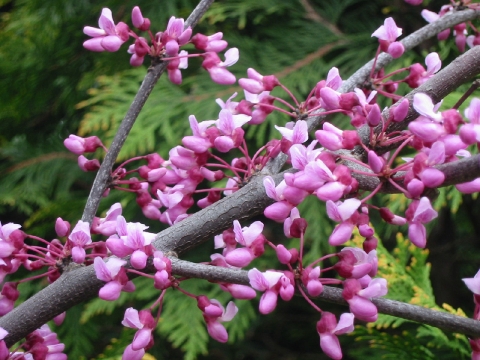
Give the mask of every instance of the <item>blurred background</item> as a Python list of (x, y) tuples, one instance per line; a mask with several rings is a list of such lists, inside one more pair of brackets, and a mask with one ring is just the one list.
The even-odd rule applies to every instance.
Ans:
[[(63, 141), (69, 134), (98, 135), (108, 147), (145, 74), (148, 64), (137, 68), (130, 67), (126, 44), (116, 53), (91, 53), (81, 45), (88, 37), (81, 32), (85, 25), (96, 26), (103, 6), (111, 9), (115, 23), (123, 21), (131, 25), (130, 11), (136, 4), (151, 21), (152, 32), (163, 31), (170, 16), (187, 18), (198, 1), (184, 0), (153, 1), (107, 0), (101, 2), (82, 0), (0, 0), (0, 221), (20, 223), (25, 231), (49, 239), (55, 238), (54, 225), (57, 216), (76, 224), (81, 215), (95, 175), (79, 170), (75, 156), (64, 149)], [(230, 69), (238, 78), (246, 76), (246, 68), (253, 67), (263, 75), (274, 74), (300, 99), (304, 99), (317, 82), (324, 78), (332, 66), (336, 66), (344, 80), (375, 55), (378, 42), (370, 35), (391, 15), (407, 35), (426, 23), (420, 15), (421, 7), (413, 7), (401, 1), (359, 0), (326, 1), (318, 0), (226, 0), (215, 2), (194, 31), (209, 35), (221, 30), (230, 47), (240, 48), (240, 61)], [(407, 227), (386, 227), (372, 214), (378, 236), (383, 242), (383, 259), (391, 260), (382, 276), (391, 277), (389, 297), (434, 308), (446, 303), (444, 311), (473, 313), (472, 296), (461, 281), (461, 277), (473, 277), (480, 266), (479, 208), (476, 196), (460, 196), (449, 188), (440, 190), (436, 203), (439, 217), (430, 229), (427, 251), (414, 250), (402, 236)], [(201, 314), (194, 301), (169, 290), (153, 347), (146, 359), (323, 359), (315, 326), (320, 316), (299, 297), (285, 304), (280, 300), (276, 311), (268, 316), (259, 316), (256, 302), (236, 301), (240, 313), (228, 326), (230, 343), (223, 345), (209, 339)], [(227, 87), (214, 84), (198, 59), (191, 59), (181, 86), (175, 86), (162, 77), (133, 128), (119, 159), (156, 152), (167, 158), (169, 149), (179, 144), (183, 136), (190, 135), (188, 116), (194, 114), (199, 121), (218, 118), (219, 108), (214, 99), (227, 99), (236, 91), (242, 99), (243, 93), (238, 86)], [(116, 303), (107, 303), (98, 299), (71, 309), (63, 326), (56, 329), (71, 359), (118, 359), (135, 332), (120, 325), (125, 307), (141, 309), (154, 301), (159, 294), (146, 279), (136, 279), (138, 290), (133, 296), (124, 294)], [(465, 337), (444, 333), (438, 330), (385, 316), (380, 318), (379, 327), (360, 327), (353, 335), (341, 337), (345, 359), (395, 358), (400, 359), (468, 358), (469, 352)], [(325, 205), (313, 198), (302, 205), (301, 214), (309, 221), (306, 262), (333, 251), (326, 241), (334, 226), (325, 215)], [(452, 38), (439, 44), (436, 38), (426, 42), (393, 63), (389, 69), (397, 69), (418, 62), (424, 65), (424, 56), (436, 50), (445, 64), (459, 55)], [(132, 194), (112, 191), (101, 203), (101, 215), (115, 202), (121, 202), (127, 220), (148, 223), (152, 232), (160, 232), (164, 225), (144, 218)], [(279, 135), (273, 125), (284, 125), (288, 117), (274, 113), (261, 125), (246, 130), (249, 146), (252, 150)], [(191, 292), (216, 298), (225, 304), (230, 298), (215, 285), (191, 280), (184, 285)], [(282, 227), (268, 222), (265, 233), (269, 240), (294, 246), (298, 240), (285, 240)], [(193, 261), (208, 261), (213, 249), (213, 240), (186, 256)], [(407, 203), (399, 197), (384, 196), (377, 199), (378, 205), (387, 203), (402, 215)], [(43, 281), (20, 285), (23, 300), (47, 284)], [(274, 253), (268, 253), (253, 265), (263, 270), (277, 266)], [(427, 9), (437, 12), (444, 3), (437, 1), (423, 1)], [(459, 89), (445, 100), (445, 106), (455, 103), (465, 89)], [(347, 308), (321, 303), (323, 309), (339, 314)], [(95, 156), (101, 159), (103, 154), (98, 150)], [(342, 117), (338, 123), (349, 124)]]

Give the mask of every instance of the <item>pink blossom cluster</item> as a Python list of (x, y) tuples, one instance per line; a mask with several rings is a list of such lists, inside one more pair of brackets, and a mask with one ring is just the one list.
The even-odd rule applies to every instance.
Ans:
[(16, 350), (23, 349), (23, 351), (18, 351), (10, 352), (5, 343), (4, 339), (8, 334), (8, 332), (2, 328), (0, 328), (0, 360), (34, 360), (38, 359), (57, 360), (67, 360), (67, 355), (63, 353), (65, 346), (64, 344), (59, 342), (56, 334), (45, 324), (40, 328), (36, 330), (27, 336), (24, 342), (19, 345)]
[[(179, 84), (183, 81), (180, 69), (188, 68), (188, 57), (199, 57), (203, 59), (202, 65), (209, 73), (213, 81), (220, 84), (230, 85), (236, 82), (236, 77), (225, 68), (237, 63), (238, 57), (238, 49), (233, 48), (226, 51), (224, 62), (219, 58), (218, 53), (224, 50), (228, 45), (227, 41), (223, 40), (223, 34), (220, 32), (210, 36), (199, 34), (192, 36), (192, 30), (190, 26), (185, 28), (184, 19), (171, 17), (165, 31), (158, 32), (154, 35), (150, 28), (151, 23), (149, 19), (144, 17), (139, 7), (135, 6), (132, 11), (132, 22), (134, 27), (143, 32), (147, 32), (149, 40), (136, 34), (126, 23), (120, 22), (115, 25), (111, 10), (107, 8), (103, 9), (98, 23), (99, 27), (84, 26), (84, 33), (92, 38), (84, 42), (83, 46), (90, 51), (100, 52), (104, 51), (115, 52), (132, 36), (135, 40), (133, 44), (129, 46), (128, 51), (132, 55), (130, 61), (131, 66), (140, 66), (147, 55), (156, 61), (168, 61), (167, 70), (170, 81), (175, 84)], [(194, 44), (195, 48), (205, 52), (198, 54), (191, 54), (179, 48), (190, 43)]]

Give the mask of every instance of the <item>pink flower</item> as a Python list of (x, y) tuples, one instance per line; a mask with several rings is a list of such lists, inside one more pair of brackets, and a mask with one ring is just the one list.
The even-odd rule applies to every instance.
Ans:
[(326, 355), (333, 359), (337, 360), (342, 359), (343, 356), (337, 336), (343, 334), (352, 332), (354, 329), (354, 315), (350, 313), (345, 313), (341, 315), (338, 324), (335, 315), (329, 312), (323, 312), (321, 318), (316, 324), (317, 331), (320, 337), (320, 346)]
[(75, 154), (80, 155), (89, 152), (95, 152), (97, 148), (104, 146), (101, 141), (97, 136), (93, 136), (85, 138), (80, 137), (75, 135), (70, 135), (67, 139), (64, 140), (64, 144), (67, 149)]
[(423, 197), (419, 200), (414, 200), (409, 206), (406, 212), (406, 217), (409, 224), (409, 228), (408, 232), (409, 238), (412, 243), (418, 247), (423, 248), (426, 246), (426, 230), (423, 224), (430, 222), (432, 220), (438, 216), (438, 213), (431, 207), (430, 201), (427, 197)]
[(114, 52), (118, 50), (122, 44), (128, 40), (129, 36), (129, 28), (125, 23), (121, 22), (116, 25), (114, 24), (111, 10), (107, 8), (103, 8), (99, 21), (99, 28), (87, 26), (84, 27), (83, 32), (87, 35), (93, 37), (93, 39), (88, 40), (83, 43), (83, 45), (87, 50), (99, 52), (105, 51)]
[(124, 266), (127, 261), (113, 257), (109, 258), (107, 264), (99, 257), (95, 257), (94, 262), (94, 267), (97, 278), (107, 283), (99, 290), (99, 297), (104, 300), (111, 301), (116, 300), (120, 295), (121, 290), (131, 292), (136, 288), (130, 280), (129, 282)]
[(372, 34), (372, 38), (374, 36), (379, 39), (380, 45), (382, 50), (389, 53), (392, 57), (397, 58), (401, 56), (404, 52), (404, 48), (402, 44), (395, 40), (402, 34), (402, 29), (397, 27), (392, 17), (386, 19), (383, 25)]
[(239, 80), (239, 84), (242, 88), (250, 93), (255, 94), (259, 94), (265, 91), (271, 91), (275, 87), (280, 85), (279, 80), (273, 75), (263, 76), (251, 67), (247, 71), (248, 78), (243, 78)]
[(473, 278), (466, 278), (462, 279), (467, 287), (476, 295), (480, 295), (480, 269), (475, 275)]
[(57, 218), (55, 225), (55, 230), (57, 234), (57, 236), (62, 237), (66, 236), (69, 234), (70, 230), (70, 224), (68, 221), (64, 221), (61, 217)]
[(301, 144), (308, 140), (308, 130), (306, 121), (302, 120), (298, 120), (294, 125), (294, 126), (290, 128), (286, 127), (280, 127), (275, 125), (275, 128), (282, 134), (283, 138), (287, 139), (293, 144)]
[(77, 224), (72, 231), (68, 238), (68, 239), (73, 246), (72, 251), (72, 258), (74, 262), (78, 263), (82, 263), (85, 259), (85, 246), (91, 244), (92, 242), (90, 234), (90, 227), (88, 222), (84, 222), (79, 220)]
[(99, 218), (95, 217), (92, 223), (92, 233), (101, 234), (106, 236), (110, 236), (116, 233), (117, 217), (121, 215), (122, 211), (122, 207), (120, 203), (114, 203), (107, 212), (105, 218)]
[(153, 346), (153, 339), (152, 332), (156, 325), (156, 322), (149, 310), (142, 310), (139, 312), (135, 309), (130, 307), (125, 312), (124, 318), (122, 322), (124, 326), (138, 330), (135, 335), (131, 345), (127, 347), (123, 355), (122, 360), (137, 359), (141, 359), (145, 353), (145, 350)]
[(376, 321), (378, 316), (378, 312), (376, 307), (369, 299), (373, 297), (378, 297), (386, 295), (388, 291), (387, 288), (387, 283), (385, 279), (381, 278), (377, 278), (370, 281), (367, 287), (363, 290), (361, 283), (355, 279), (348, 279), (343, 282), (344, 289), (342, 292), (342, 296), (349, 304), (351, 312), (355, 315), (355, 317), (363, 321), (372, 322)]
[(405, 79), (405, 81), (410, 87), (415, 88), (422, 84), (434, 75), (441, 67), (441, 61), (438, 54), (436, 52), (432, 52), (426, 56), (425, 61), (427, 67), (426, 71), (423, 66), (417, 63), (410, 66), (409, 69), (410, 73)]
[(260, 299), (259, 309), (260, 313), (267, 314), (273, 311), (276, 307), (278, 294), (280, 294), (283, 300), (287, 301), (291, 299), (294, 293), (293, 280), (288, 277), (282, 272), (272, 271), (261, 272), (255, 268), (249, 270), (248, 275), (250, 280), (250, 284), (254, 289), (265, 292)]
[(153, 249), (151, 243), (155, 235), (153, 233), (143, 232), (148, 227), (139, 223), (127, 223), (122, 215), (117, 216), (117, 234), (120, 236), (111, 236), (106, 242), (107, 248), (115, 255), (119, 257), (124, 257), (131, 254), (130, 262), (133, 267), (137, 269), (141, 269), (145, 268), (148, 257), (153, 254)]
[(349, 130), (343, 131), (331, 124), (326, 121), (323, 125), (323, 130), (316, 130), (315, 135), (320, 144), (329, 150), (335, 151), (342, 149), (353, 149), (355, 145), (359, 144), (360, 142), (357, 131), (353, 131)]
[(351, 278), (360, 279), (366, 275), (375, 276), (378, 268), (378, 259), (376, 254), (376, 250), (371, 250), (368, 254), (364, 251), (358, 248), (344, 247), (338, 255), (340, 261), (335, 264), (334, 267), (340, 275), (345, 278)]
[(227, 70), (225, 68), (235, 64), (238, 60), (239, 56), (239, 52), (237, 48), (230, 48), (225, 54), (225, 60), (223, 63), (215, 52), (208, 52), (203, 55), (204, 59), (202, 66), (209, 72), (211, 77), (213, 81), (219, 84), (226, 85), (231, 85), (235, 83), (236, 79), (234, 75)]
[(18, 283), (7, 282), (3, 285), (0, 297), (0, 316), (3, 316), (13, 310), (15, 301), (17, 300), (20, 294), (17, 289)]
[(330, 245), (335, 246), (341, 245), (350, 239), (352, 233), (356, 223), (355, 217), (357, 213), (357, 210), (361, 204), (360, 200), (352, 198), (344, 201), (343, 203), (339, 201), (335, 203), (329, 199), (326, 204), (328, 217), (336, 222), (340, 222), (340, 224), (336, 226), (329, 239)]
[(222, 40), (223, 34), (221, 31), (210, 36), (206, 36), (202, 34), (198, 33), (192, 37), (191, 41), (197, 49), (202, 50), (208, 52), (212, 51), (217, 53), (224, 50), (228, 44), (226, 40)]
[(210, 300), (205, 296), (197, 296), (197, 303), (203, 314), (207, 327), (207, 331), (212, 338), (223, 343), (227, 342), (228, 338), (228, 334), (225, 328), (220, 322), (227, 322), (233, 319), (233, 318), (239, 310), (232, 301), (229, 302), (226, 309), (224, 309), (220, 302), (215, 299)]
[(236, 219), (233, 224), (234, 225), (235, 240), (245, 248), (238, 248), (224, 253), (226, 262), (231, 265), (237, 267), (242, 267), (246, 266), (255, 258), (263, 254), (264, 250), (264, 245), (265, 239), (262, 233), (264, 225), (262, 222), (258, 221), (254, 222), (248, 227), (241, 228), (240, 223)]

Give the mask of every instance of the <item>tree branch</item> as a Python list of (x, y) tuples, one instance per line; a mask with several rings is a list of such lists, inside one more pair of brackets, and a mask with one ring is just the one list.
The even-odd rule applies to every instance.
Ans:
[[(376, 306), (379, 312), (385, 314), (394, 316), (443, 329), (449, 331), (465, 334), (475, 338), (480, 337), (480, 322), (476, 320), (422, 307), (388, 299), (378, 298), (370, 299)], [(193, 278), (199, 278), (211, 281), (233, 283), (245, 285), (249, 285), (248, 271), (243, 270), (239, 270), (192, 263), (187, 261), (171, 258), (172, 262), (172, 270), (178, 275)], [(342, 296), (342, 290), (338, 288), (328, 286), (324, 286), (323, 294), (313, 299), (349, 306)]]

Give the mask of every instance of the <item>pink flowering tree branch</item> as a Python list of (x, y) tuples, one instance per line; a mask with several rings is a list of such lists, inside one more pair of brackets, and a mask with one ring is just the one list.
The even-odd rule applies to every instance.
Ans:
[[(143, 81), (127, 113), (121, 123), (118, 129), (93, 183), (89, 196), (86, 203), (82, 218), (83, 221), (91, 223), (96, 212), (101, 199), (108, 186), (110, 179), (111, 170), (136, 120), (159, 78), (167, 68), (168, 63), (154, 58)], [(197, 24), (213, 2), (215, 0), (202, 0), (192, 12), (185, 22), (185, 28), (193, 27)]]
[[(302, 253), (269, 243), (261, 234), (264, 225), (258, 222), (242, 229), (239, 222), (263, 214), (275, 220), (290, 221), (289, 234), (302, 240), (307, 223), (294, 213), (295, 201), (306, 196), (310, 188), (285, 195), (286, 182), (304, 181), (298, 174), (307, 172), (304, 160), (311, 154), (317, 166), (307, 182), (315, 182), (314, 176), (319, 174), (321, 186), (328, 182), (328, 191), (316, 190), (316, 195), (327, 203), (327, 216), (340, 223), (329, 240), (332, 245), (344, 244), (355, 225), (366, 239), (365, 254), (374, 254), (376, 243), (364, 210), (358, 212), (371, 195), (361, 201), (355, 198), (338, 201), (350, 191), (367, 190), (376, 193), (405, 192), (413, 201), (406, 220), (386, 213), (381, 215), (394, 225), (408, 222), (411, 241), (424, 248), (423, 224), (437, 216), (425, 195), (423, 183), (432, 188), (454, 184), (460, 186), (480, 177), (480, 166), (478, 154), (453, 162), (440, 161), (441, 144), (394, 173), (381, 155), (387, 151), (404, 146), (416, 136), (428, 144), (434, 142), (421, 136), (426, 126), (439, 126), (440, 121), (460, 123), (457, 117), (437, 114), (433, 104), (479, 73), (478, 47), (474, 47), (435, 75), (425, 72), (431, 77), (383, 113), (357, 88), (405, 51), (453, 26), (478, 17), (480, 10), (472, 9), (454, 12), (435, 21), (400, 42), (395, 41), (401, 32), (390, 18), (373, 35), (379, 38), (379, 48), (392, 54), (381, 54), (358, 71), (340, 86), (334, 70), (327, 80), (328, 85), (319, 87), (313, 115), (307, 116), (306, 105), (297, 103), (299, 115), (295, 124), (288, 127), (277, 127), (284, 139), (272, 146), (272, 160), (261, 171), (232, 165), (234, 173), (250, 171), (247, 181), (240, 187), (238, 177), (234, 192), (190, 216), (178, 215), (172, 210), (184, 200), (180, 195), (185, 183), (167, 190), (159, 187), (155, 201), (173, 211), (164, 216), (170, 227), (156, 235), (144, 233), (144, 225), (128, 223), (113, 206), (109, 212), (116, 214), (112, 232), (103, 249), (105, 260), (97, 256), (91, 266), (81, 266), (86, 256), (85, 250), (91, 243), (89, 224), (96, 221), (94, 217), (101, 197), (113, 185), (112, 168), (129, 132), (159, 77), (166, 69), (173, 83), (182, 81), (178, 71), (187, 55), (177, 51), (210, 4), (211, 0), (201, 2), (184, 24), (172, 18), (166, 31), (156, 34), (154, 46), (149, 48), (145, 39), (127, 33), (126, 24), (114, 24), (109, 10), (103, 10), (98, 29), (87, 27), (85, 33), (93, 38), (83, 45), (93, 51), (116, 51), (129, 36), (137, 37), (130, 49), (132, 65), (139, 65), (150, 50), (153, 62), (101, 165), (81, 158), (78, 164), (87, 170), (99, 169), (81, 220), (72, 231), (61, 221), (57, 221), (56, 231), (60, 238), (69, 234), (67, 253), (74, 260), (54, 278), (58, 269), (50, 270), (53, 283), (1, 318), (0, 325), (9, 335), (1, 334), (6, 344), (10, 346), (69, 308), (103, 293), (109, 301), (116, 299), (121, 290), (131, 291), (131, 278), (144, 273), (155, 274), (156, 288), (162, 290), (159, 301), (163, 301), (165, 290), (171, 286), (196, 300), (212, 337), (224, 343), (228, 337), (221, 322), (230, 320), (237, 311), (232, 303), (224, 309), (216, 300), (191, 294), (181, 288), (174, 275), (217, 282), (224, 286), (249, 285), (263, 293), (259, 311), (265, 314), (275, 309), (277, 296), (289, 301), (295, 290), (323, 315), (317, 326), (322, 348), (331, 358), (339, 358), (334, 336), (353, 330), (353, 317), (366, 321), (376, 321), (377, 311), (480, 338), (477, 321), (379, 298), (386, 294), (386, 279), (370, 279), (375, 261), (374, 255), (353, 270), (341, 264), (354, 256), (352, 250), (334, 255), (341, 258), (339, 274), (350, 272), (343, 283), (344, 291), (320, 283), (320, 267), (312, 265), (303, 267)], [(242, 125), (249, 120), (231, 112), (231, 99), (224, 103), (215, 127), (197, 122), (193, 115), (190, 120), (194, 136), (184, 138), (185, 148), (172, 149), (170, 161), (176, 166), (190, 166), (196, 153), (204, 153), (212, 146), (222, 153), (236, 147), (249, 156), (244, 147)], [(284, 272), (244, 270), (186, 262), (177, 257), (213, 238), (225, 251), (217, 260), (242, 267), (263, 252), (264, 243), (274, 248), (280, 261), (290, 269)], [(238, 59), (238, 49), (228, 49), (222, 62), (216, 53), (227, 46), (219, 34), (208, 37), (201, 35), (192, 40), (197, 48), (205, 50), (203, 66), (215, 82), (230, 84), (235, 77), (224, 68)], [(273, 76), (263, 76), (249, 68), (249, 78), (239, 82), (247, 91), (256, 92), (244, 109), (255, 123), (263, 121), (267, 113), (275, 108), (273, 96), (264, 93), (282, 84)], [(122, 323), (139, 331), (125, 352), (137, 356), (150, 345), (154, 320), (150, 312), (128, 309)], [(329, 110), (338, 111), (334, 104), (340, 100), (346, 103), (351, 102), (368, 112), (362, 119), (364, 125), (357, 133), (342, 131), (326, 122)], [(344, 315), (337, 324), (334, 316), (321, 310), (311, 299), (333, 302), (350, 306), (351, 314)], [(82, 154), (103, 146), (94, 139), (81, 140), (73, 136), (65, 144), (71, 151)], [(323, 129), (316, 132), (316, 138), (333, 152), (322, 155), (311, 147), (300, 150), (308, 137), (307, 130), (318, 129), (323, 123)], [(149, 29), (150, 23), (136, 7), (132, 15), (134, 25), (143, 31)], [(290, 148), (292, 168), (281, 172), (288, 156), (278, 154), (280, 145)], [(167, 169), (147, 169), (146, 179), (166, 176)], [(251, 299), (252, 288), (236, 288), (229, 291)], [(461, 138), (469, 141), (476, 133), (466, 126)], [(379, 135), (395, 133), (400, 140), (392, 143), (390, 136), (380, 140)], [(202, 169), (202, 176), (217, 180), (216, 173)], [(53, 245), (48, 248), (50, 258), (61, 251)], [(433, 121), (412, 124), (420, 115)], [(142, 186), (132, 181), (128, 184), (141, 194)], [(219, 238), (219, 233), (233, 226), (233, 230)], [(471, 104), (470, 117), (475, 118), (476, 107)], [(106, 258), (106, 246), (116, 257)], [(350, 278), (352, 271), (362, 272), (362, 276)], [(339, 179), (349, 180), (349, 191)], [(256, 104), (258, 111), (253, 119), (252, 110)], [(336, 167), (335, 155), (343, 161)], [(473, 183), (465, 192), (478, 188)], [(290, 266), (300, 260), (297, 270)], [(408, 127), (412, 134), (401, 133)], [(332, 283), (341, 283), (339, 279), (330, 279)], [(369, 284), (361, 282), (366, 276)]]

